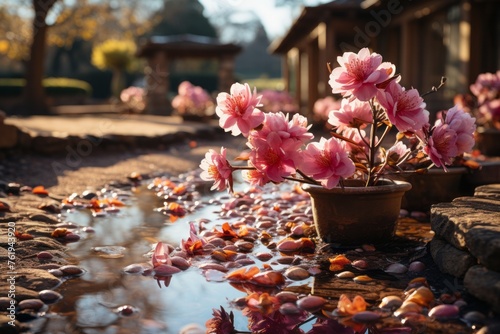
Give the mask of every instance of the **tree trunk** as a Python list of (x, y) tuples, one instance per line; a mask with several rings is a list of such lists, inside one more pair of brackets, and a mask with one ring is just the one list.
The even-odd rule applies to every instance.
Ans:
[(47, 114), (49, 109), (44, 90), (43, 84), (46, 43), (47, 32), (49, 27), (46, 22), (46, 16), (57, 0), (33, 0), (33, 6), (35, 13), (33, 21), (33, 33), (32, 43), (30, 49), (30, 57), (27, 63), (26, 71), (25, 75), (26, 83), (23, 94), (23, 109), (24, 113), (35, 114)]

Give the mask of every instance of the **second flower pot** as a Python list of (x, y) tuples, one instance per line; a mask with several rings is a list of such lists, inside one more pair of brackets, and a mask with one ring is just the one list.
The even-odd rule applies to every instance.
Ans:
[(318, 235), (324, 242), (345, 245), (360, 245), (364, 243), (383, 243), (391, 240), (394, 235), (403, 195), (407, 191), (411, 189), (411, 184), (404, 181), (394, 181), (384, 180), (375, 186), (365, 187), (357, 180), (346, 180), (343, 187), (328, 189), (318, 186), (306, 184), (301, 187), (310, 194), (314, 221)]

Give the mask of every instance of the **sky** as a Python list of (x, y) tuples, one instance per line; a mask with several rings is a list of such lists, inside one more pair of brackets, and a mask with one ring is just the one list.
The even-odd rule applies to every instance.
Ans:
[[(208, 17), (213, 14), (217, 13), (220, 8), (228, 6), (236, 10), (253, 11), (260, 19), (270, 39), (272, 40), (283, 36), (291, 25), (300, 12), (301, 8), (299, 7), (291, 8), (288, 6), (279, 7), (275, 6), (275, 0), (198, 0), (205, 8), (205, 15)], [(310, 6), (331, 1), (332, 0), (303, 0), (304, 4)]]

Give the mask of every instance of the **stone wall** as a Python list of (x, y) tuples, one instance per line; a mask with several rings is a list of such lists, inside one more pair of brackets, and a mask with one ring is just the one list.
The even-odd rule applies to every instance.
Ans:
[(442, 203), (431, 206), (431, 228), (436, 234), (434, 238), (430, 243), (430, 250), (433, 258), (441, 271), (464, 279), (464, 285), (470, 294), (490, 304), (495, 312), (500, 312), (500, 184), (491, 184), (477, 187), (473, 197), (460, 197), (455, 199), (450, 203)]

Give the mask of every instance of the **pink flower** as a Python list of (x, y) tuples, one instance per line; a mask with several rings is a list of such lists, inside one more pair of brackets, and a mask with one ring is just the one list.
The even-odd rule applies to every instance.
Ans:
[(476, 129), (475, 118), (472, 117), (467, 113), (460, 109), (456, 105), (446, 112), (444, 122), (449, 125), (449, 128), (455, 130), (457, 137), (456, 143), (457, 151), (457, 155), (471, 151), (474, 145), (474, 133)]
[(320, 99), (319, 99), (314, 103), (313, 110), (314, 117), (316, 121), (327, 121), (331, 110), (336, 110), (340, 109), (341, 106), (340, 101), (335, 99), (331, 96), (327, 96), (327, 97)]
[(287, 139), (283, 140), (276, 132), (273, 132), (268, 135), (266, 139), (260, 138), (254, 138), (253, 143), (252, 141), (253, 148), (250, 154), (250, 163), (267, 176), (271, 181), (278, 182), (284, 181), (284, 178), (289, 176), (295, 173), (295, 159), (301, 143), (291, 139)]
[(264, 119), (264, 115), (262, 111), (256, 108), (256, 107), (260, 106), (260, 97), (256, 96), (256, 91), (252, 94), (251, 90), (248, 84), (244, 84), (234, 83), (230, 89), (230, 94), (222, 92), (217, 97), (217, 101), (216, 114), (220, 117), (219, 124), (227, 132), (232, 131), (232, 135), (236, 136), (241, 133), (246, 137), (250, 131), (252, 129), (260, 125)]
[(346, 142), (346, 148), (353, 158), (355, 157), (358, 159), (366, 159), (369, 152), (369, 148), (367, 144), (369, 141), (364, 130), (358, 130), (354, 128), (347, 128), (342, 132), (342, 136), (350, 140), (356, 144)]
[(391, 81), (384, 91), (379, 91), (377, 94), (377, 98), (380, 105), (386, 109), (388, 117), (391, 123), (395, 125), (399, 131), (403, 132), (408, 131), (414, 132), (420, 130), (425, 124), (429, 122), (429, 112), (425, 108), (426, 105), (416, 89), (405, 90), (398, 82)]
[(255, 169), (251, 169), (249, 170), (244, 170), (242, 171), (243, 179), (250, 184), (253, 185), (263, 186), (269, 182), (270, 182), (270, 180), (265, 173), (259, 170)]
[(289, 121), (289, 114), (285, 115), (282, 111), (277, 113), (265, 113), (265, 118), (261, 128), (258, 130), (252, 130), (249, 135), (249, 147), (253, 147), (253, 141), (257, 138), (266, 139), (270, 133), (275, 133), (284, 140), (291, 139), (304, 143), (313, 138), (313, 134), (307, 131), (310, 127), (307, 123), (307, 118), (298, 114), (294, 114), (291, 121)]
[(226, 149), (222, 146), (220, 154), (211, 149), (206, 153), (205, 158), (200, 162), (200, 167), (203, 171), (201, 172), (200, 176), (203, 180), (210, 181), (214, 180), (214, 184), (211, 188), (211, 190), (216, 189), (220, 191), (226, 189), (227, 186), (232, 193), (232, 173), (233, 169), (229, 163), (226, 158)]
[(367, 124), (373, 122), (372, 112), (369, 103), (360, 101), (356, 99), (351, 101), (348, 99), (342, 99), (341, 105), (339, 109), (330, 111), (329, 116), (328, 122), (335, 127), (337, 127), (337, 132), (340, 132), (346, 128), (365, 128)]
[(152, 258), (152, 264), (154, 268), (164, 264), (169, 265), (173, 264), (169, 255), (169, 251), (168, 247), (163, 244), (162, 242), (158, 242), (153, 253)]
[(311, 125), (308, 125), (308, 121), (307, 118), (299, 114), (294, 114), (291, 121), (288, 124), (288, 132), (290, 133), (290, 137), (305, 143), (313, 139), (314, 135), (308, 131), (311, 127)]
[(387, 163), (390, 165), (395, 165), (400, 162), (402, 158), (406, 157), (408, 153), (409, 154), (410, 150), (403, 142), (399, 141), (396, 144), (391, 147), (386, 151), (386, 155)]
[(340, 178), (346, 178), (352, 176), (355, 171), (355, 166), (353, 162), (349, 157), (347, 152), (345, 143), (335, 138), (326, 139), (322, 137), (319, 142), (309, 143), (303, 153), (300, 168), (306, 175), (310, 176), (321, 183), (325, 188), (330, 189), (338, 185)]
[(450, 165), (457, 154), (457, 132), (450, 128), (448, 124), (444, 124), (440, 123), (434, 129), (431, 136), (428, 139), (427, 145), (424, 147), (424, 151), (429, 157), (434, 164), (438, 167), (445, 167), (445, 165)]
[(336, 57), (340, 67), (335, 68), (331, 73), (329, 82), (333, 93), (341, 93), (344, 97), (348, 97), (352, 95), (362, 101), (367, 101), (376, 95), (378, 89), (376, 85), (381, 83), (392, 77), (395, 72), (395, 66), (387, 62), (382, 63), (382, 59), (381, 55), (374, 53), (370, 54), (369, 48), (363, 48), (357, 54), (352, 52), (345, 52), (343, 56)]
[(478, 76), (475, 83), (470, 86), (471, 91), (478, 99), (479, 104), (481, 104), (488, 100), (491, 100), (499, 97), (500, 91), (500, 69), (495, 73), (483, 73)]

